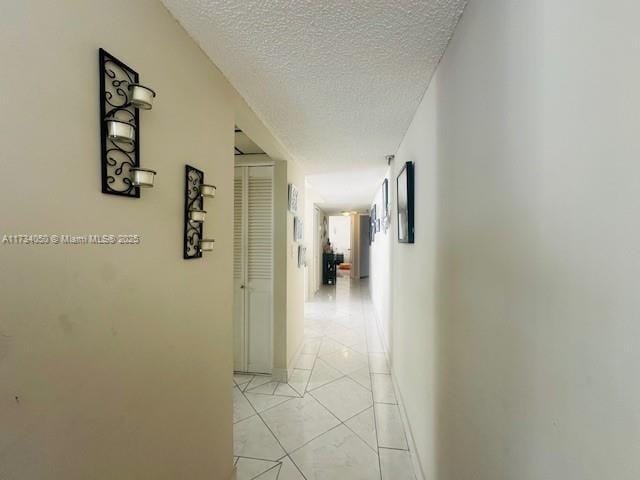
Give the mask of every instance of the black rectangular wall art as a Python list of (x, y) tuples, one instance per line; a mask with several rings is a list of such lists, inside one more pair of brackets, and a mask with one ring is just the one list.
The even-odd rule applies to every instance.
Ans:
[(414, 243), (414, 199), (415, 195), (414, 188), (414, 166), (413, 162), (406, 162), (404, 166), (397, 177), (397, 195), (398, 241), (401, 243)]
[(385, 178), (382, 185), (382, 207), (383, 211), (382, 216), (382, 227), (386, 235), (386, 233), (389, 227), (390, 221), (390, 211), (388, 187), (389, 183), (387, 178)]
[(388, 180), (389, 179), (385, 178), (382, 185), (382, 210), (383, 208), (382, 217), (384, 218), (389, 214), (389, 210), (388, 189)]
[(376, 227), (377, 205), (375, 204), (374, 203), (370, 209), (370, 244), (374, 242), (375, 241)]
[(200, 187), (204, 182), (204, 172), (186, 164), (185, 166), (185, 192), (184, 215), (184, 245), (183, 258), (187, 259), (202, 258), (202, 252), (200, 245), (200, 241), (203, 237), (203, 225), (202, 221), (196, 221), (191, 218), (194, 214), (189, 212), (203, 212), (203, 198), (200, 193)]
[[(138, 84), (139, 78), (138, 73), (102, 49), (99, 49), (99, 68), (100, 90), (99, 94), (101, 141), (101, 173), (102, 193), (135, 198), (140, 198), (140, 188), (133, 185), (129, 169), (140, 166), (140, 120), (139, 110), (130, 103), (128, 94), (129, 84)], [(113, 140), (108, 131), (108, 123), (112, 123), (115, 119), (121, 127), (133, 129), (133, 138), (129, 141), (125, 142)]]

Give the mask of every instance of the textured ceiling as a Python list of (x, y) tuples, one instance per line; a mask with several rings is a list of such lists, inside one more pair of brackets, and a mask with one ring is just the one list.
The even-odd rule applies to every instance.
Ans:
[[(318, 189), (321, 195), (332, 203), (337, 189), (345, 208), (368, 205), (386, 168), (384, 155), (395, 153), (453, 32), (467, 0), (377, 0), (359, 1), (337, 0), (162, 0), (165, 5), (220, 69), (263, 121), (305, 168), (311, 185)], [(357, 171), (363, 173), (362, 183), (355, 188), (346, 181), (358, 181)], [(334, 181), (327, 180), (327, 174), (336, 174)]]

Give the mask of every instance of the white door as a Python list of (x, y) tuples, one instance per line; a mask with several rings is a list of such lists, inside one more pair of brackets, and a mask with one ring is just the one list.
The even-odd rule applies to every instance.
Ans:
[(234, 269), (234, 370), (256, 373), (270, 373), (272, 369), (273, 315), (273, 166), (243, 166), (236, 167), (235, 184)]

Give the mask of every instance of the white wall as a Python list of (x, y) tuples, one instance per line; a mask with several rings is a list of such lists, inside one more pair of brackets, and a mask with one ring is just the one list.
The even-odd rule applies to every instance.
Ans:
[(640, 384), (637, 380), (640, 361), (640, 297), (637, 293), (640, 235), (637, 217), (640, 206), (638, 120), (640, 108), (640, 35), (637, 27), (640, 5), (636, 2), (505, 0), (471, 0), (426, 95), (398, 151), (390, 182), (408, 159), (416, 163), (416, 244), (398, 244), (394, 234), (392, 259), (393, 310), (391, 357), (426, 478), (442, 480), (640, 479), (640, 457), (637, 452), (640, 435)]
[[(294, 241), (293, 235), (294, 227), (294, 216), (291, 212), (287, 211), (287, 286), (287, 322), (286, 327), (287, 349), (287, 364), (290, 368), (292, 363), (302, 344), (304, 333), (305, 269), (298, 266), (298, 245), (304, 245), (304, 238), (301, 242)], [(304, 172), (300, 165), (295, 162), (289, 162), (287, 166), (287, 182), (295, 185), (299, 192), (297, 216), (304, 219), (305, 211), (306, 193)]]
[[(374, 240), (371, 244), (369, 252), (369, 288), (373, 304), (377, 317), (385, 347), (389, 350), (390, 341), (392, 333), (390, 324), (391, 318), (391, 301), (393, 290), (391, 282), (391, 248), (395, 233), (390, 227), (386, 232), (381, 227), (381, 231), (375, 234)], [(371, 205), (375, 204), (378, 219), (382, 217), (382, 191), (379, 187)], [(391, 195), (391, 181), (389, 181), (389, 195)], [(389, 171), (384, 177), (389, 179)]]
[(349, 263), (351, 256), (351, 235), (352, 231), (351, 222), (351, 216), (329, 216), (329, 239), (333, 247), (335, 253), (340, 253), (345, 255), (345, 262)]

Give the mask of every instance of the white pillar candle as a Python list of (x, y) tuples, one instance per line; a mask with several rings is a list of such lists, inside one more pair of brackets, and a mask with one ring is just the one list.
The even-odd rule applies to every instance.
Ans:
[(202, 210), (195, 209), (191, 209), (190, 211), (189, 209), (189, 219), (192, 221), (200, 223), (200, 222), (204, 222), (206, 214), (206, 211)]
[(135, 167), (130, 169), (131, 176), (131, 180), (133, 185), (139, 187), (154, 187), (154, 181), (156, 173), (154, 170)]
[(200, 192), (201, 196), (206, 197), (212, 198), (215, 197), (216, 193), (216, 187), (213, 185), (205, 184), (201, 184), (200, 187)]
[(108, 138), (118, 143), (131, 144), (133, 143), (135, 135), (135, 129), (134, 125), (128, 122), (127, 122), (111, 118), (106, 120)]
[(133, 83), (128, 86), (129, 92), (129, 101), (136, 107), (141, 109), (150, 110), (152, 106), (154, 98), (156, 95), (154, 91), (148, 87), (138, 84)]
[(215, 240), (213, 239), (204, 239), (200, 240), (199, 245), (201, 251), (212, 251), (213, 249)]

